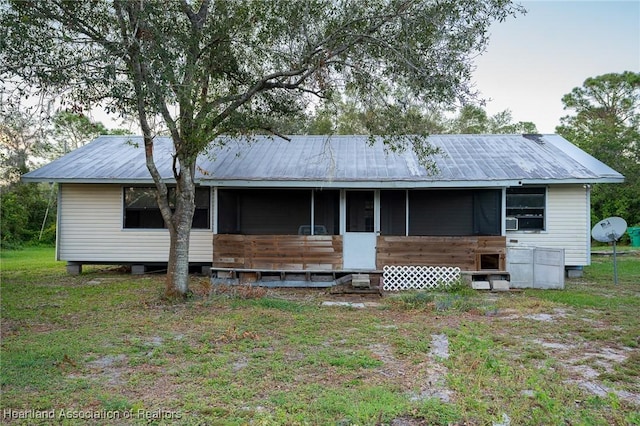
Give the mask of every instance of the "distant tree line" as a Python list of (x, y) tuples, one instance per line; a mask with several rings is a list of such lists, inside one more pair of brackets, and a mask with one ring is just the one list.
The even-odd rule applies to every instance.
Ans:
[(280, 125), (280, 129), (284, 128), (289, 134), (330, 135), (367, 135), (371, 134), (382, 135), (398, 131), (399, 127), (405, 134), (504, 134), (537, 133), (537, 128), (533, 122), (514, 122), (510, 111), (506, 110), (490, 116), (483, 107), (471, 104), (466, 105), (454, 111), (448, 111), (437, 108), (420, 108), (416, 106), (403, 107), (396, 105), (390, 105), (383, 108), (365, 106), (346, 96), (326, 104), (321, 108), (308, 114), (298, 117)]
[(55, 244), (57, 188), (54, 184), (21, 183), (19, 178), (27, 172), (40, 166), (43, 162), (52, 160), (82, 146), (100, 134), (125, 134), (130, 132), (122, 129), (107, 129), (102, 123), (94, 121), (79, 111), (63, 109), (50, 116), (43, 111), (42, 104), (29, 107), (10, 102), (3, 102), (0, 117), (0, 243), (3, 248), (17, 248), (25, 244)]

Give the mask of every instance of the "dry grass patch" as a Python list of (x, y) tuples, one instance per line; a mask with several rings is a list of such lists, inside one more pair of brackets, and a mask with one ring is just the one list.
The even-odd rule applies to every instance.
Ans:
[[(317, 290), (215, 289), (199, 276), (192, 279), (193, 298), (181, 304), (162, 300), (163, 276), (133, 277), (114, 270), (94, 269), (78, 277), (66, 277), (63, 265), (48, 266), (41, 276), (33, 264), (29, 275), (20, 275), (18, 265), (2, 279), (2, 409), (21, 410), (51, 409), (180, 412), (180, 419), (151, 419), (150, 424), (363, 424), (428, 424), (479, 425), (509, 420), (512, 424), (640, 424), (637, 400), (640, 371), (637, 285), (626, 280), (618, 288), (600, 281), (570, 282), (566, 291), (526, 291), (503, 293), (456, 292), (369, 299), (336, 296)], [(321, 306), (323, 300), (375, 301), (365, 309)], [(445, 339), (448, 358), (435, 348)], [(2, 419), (17, 424), (31, 424), (28, 420)], [(147, 424), (147, 419), (139, 418), (129, 423)]]

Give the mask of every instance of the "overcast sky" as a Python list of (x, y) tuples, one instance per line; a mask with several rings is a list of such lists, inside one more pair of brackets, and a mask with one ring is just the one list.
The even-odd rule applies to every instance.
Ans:
[(555, 1), (534, 0), (518, 2), (527, 9), (527, 13), (492, 26), (489, 44), (486, 52), (476, 60), (475, 87), (488, 101), (485, 109), (490, 115), (509, 108), (512, 112), (514, 121), (533, 121), (541, 133), (554, 133), (561, 117), (571, 113), (563, 110), (561, 98), (575, 87), (582, 86), (585, 79), (608, 73), (620, 73), (624, 71), (640, 72), (640, 0), (614, 1)]

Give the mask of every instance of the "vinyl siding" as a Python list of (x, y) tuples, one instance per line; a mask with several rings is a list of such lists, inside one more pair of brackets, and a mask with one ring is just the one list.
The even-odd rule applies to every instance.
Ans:
[(533, 246), (565, 249), (565, 266), (583, 266), (589, 264), (589, 251), (590, 219), (588, 210), (589, 206), (587, 191), (582, 185), (568, 185), (566, 186), (550, 186), (547, 193), (545, 218), (546, 222), (546, 230), (541, 232), (511, 231), (506, 232), (508, 246)]
[[(58, 238), (58, 256), (60, 260), (89, 263), (94, 262), (134, 263), (139, 262), (167, 262), (169, 249), (169, 232), (163, 229), (146, 230), (122, 229), (122, 185), (62, 184), (60, 188)], [(212, 259), (212, 230), (192, 230), (190, 244), (190, 261), (210, 263)]]

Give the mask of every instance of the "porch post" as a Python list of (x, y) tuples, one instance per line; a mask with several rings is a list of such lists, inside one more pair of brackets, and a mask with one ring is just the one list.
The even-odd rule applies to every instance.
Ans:
[(212, 228), (213, 234), (218, 234), (218, 187), (213, 187), (213, 191), (212, 204), (211, 208), (213, 212), (213, 221)]
[(409, 236), (409, 191), (407, 188), (405, 191), (405, 236)]
[(340, 189), (340, 209), (339, 214), (340, 218), (339, 222), (339, 231), (340, 235), (345, 235), (346, 231), (346, 193), (345, 189)]
[(311, 188), (311, 202), (310, 215), (311, 215), (310, 222), (310, 227), (311, 225), (310, 235), (315, 235), (315, 212), (314, 210), (315, 204), (314, 200), (315, 196), (315, 190)]
[(374, 231), (376, 235), (380, 235), (381, 228), (380, 225), (381, 224), (380, 217), (380, 210), (381, 206), (380, 197), (380, 191), (381, 190), (378, 189), (374, 190)]
[(502, 187), (501, 202), (501, 212), (500, 216), (501, 224), (500, 226), (501, 230), (501, 236), (506, 236), (506, 187)]

